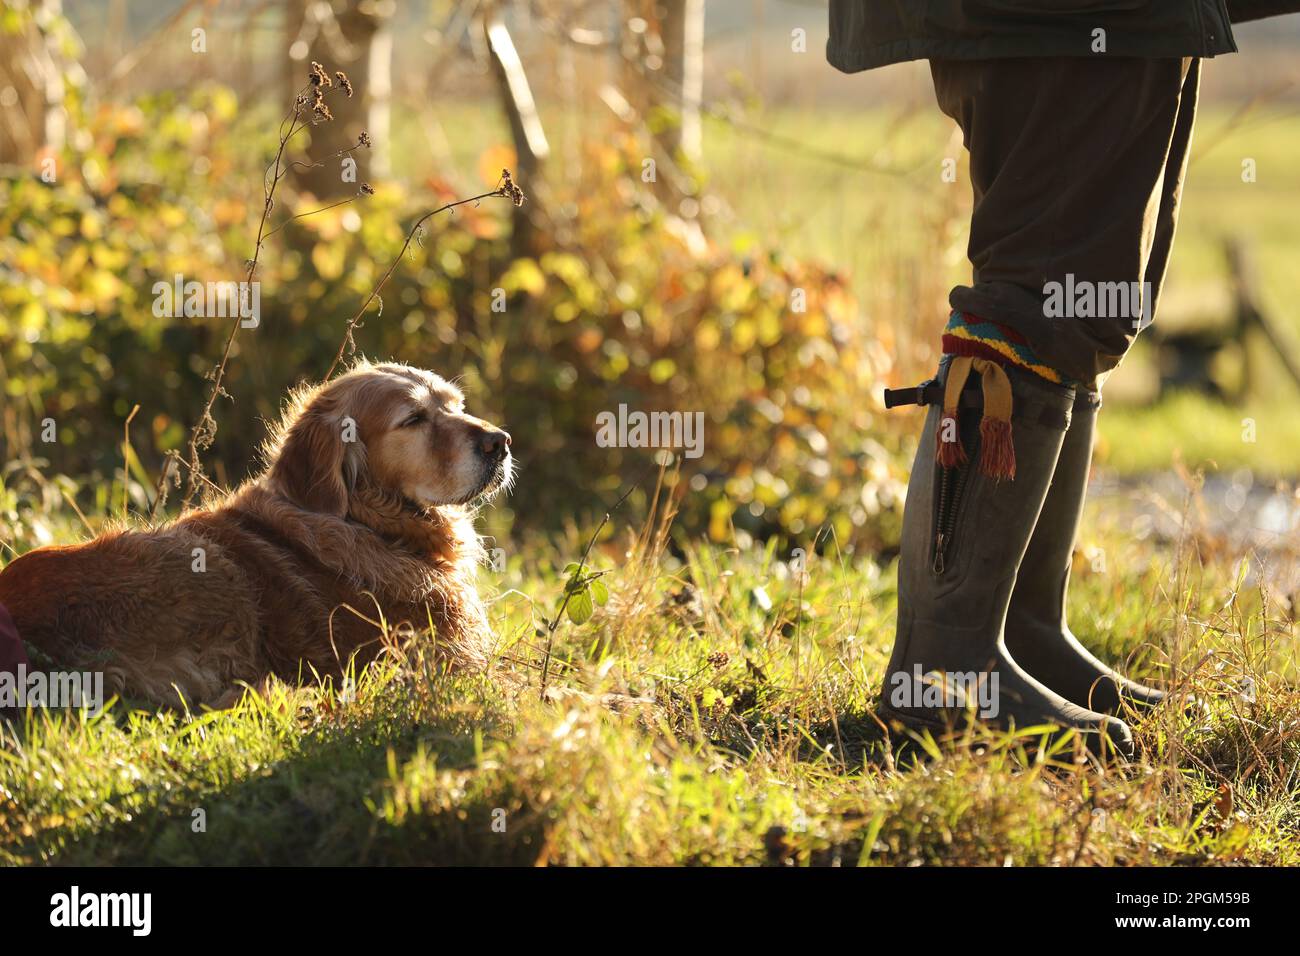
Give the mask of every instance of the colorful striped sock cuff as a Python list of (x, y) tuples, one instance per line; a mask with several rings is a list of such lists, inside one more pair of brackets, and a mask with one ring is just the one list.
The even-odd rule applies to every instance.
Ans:
[(987, 359), (1003, 366), (1012, 365), (1027, 370), (1052, 383), (1074, 386), (1079, 384), (1040, 360), (1025, 338), (1014, 330), (1002, 324), (953, 310), (942, 336), (942, 353), (949, 355)]

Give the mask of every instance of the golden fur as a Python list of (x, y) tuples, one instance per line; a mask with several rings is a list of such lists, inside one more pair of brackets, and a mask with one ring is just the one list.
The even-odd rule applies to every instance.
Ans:
[(332, 382), (296, 389), (264, 448), (265, 470), (232, 493), (155, 530), (112, 532), (80, 545), (34, 549), (0, 571), (0, 594), (26, 643), (71, 670), (104, 670), (106, 689), (163, 703), (225, 705), (237, 696), (237, 682), (256, 684), (272, 673), (288, 681), (340, 674), (352, 656), (362, 665), (382, 651), (380, 620), (391, 630), (435, 626), (439, 655), (454, 668), (485, 668), (490, 635), (474, 579), (483, 552), (473, 525), (472, 502), (508, 486), (513, 477), (508, 434), (464, 412), (461, 392), (435, 374), (400, 364), (362, 363)]

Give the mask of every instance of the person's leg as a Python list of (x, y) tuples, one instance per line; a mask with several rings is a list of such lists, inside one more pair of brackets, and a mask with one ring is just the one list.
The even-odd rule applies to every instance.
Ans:
[[(1075, 703), (1109, 714), (1121, 713), (1126, 704), (1138, 708), (1152, 707), (1164, 700), (1164, 692), (1130, 681), (1097, 659), (1080, 644), (1067, 624), (1066, 601), (1073, 551), (1081, 521), (1090, 468), (1096, 419), (1101, 403), (1098, 393), (1083, 393), (1077, 403), (1043, 510), (1027, 551), (1023, 569), (1012, 597), (1006, 627), (1006, 645), (1018, 663), (1040, 680)], [(1154, 316), (1167, 267), (1174, 237), (1194, 123), (1199, 64), (1195, 62), (1187, 72), (1165, 168), (1145, 276), (1151, 295), (1150, 314)]]
[(1139, 709), (1156, 706), (1165, 698), (1165, 692), (1128, 680), (1096, 658), (1077, 640), (1067, 624), (1066, 599), (1074, 547), (1082, 517), (1092, 453), (1095, 424), (1100, 402), (1098, 393), (1081, 392), (1066, 434), (1050, 488), (1029, 545), (1011, 600), (1005, 627), (1005, 642), (1013, 658), (1036, 678), (1071, 701), (1101, 713), (1123, 714), (1126, 704)]
[(955, 311), (996, 321), (1023, 338), (1041, 361), (1067, 379), (1095, 389), (1122, 358), (1153, 307), (1158, 281), (1147, 296), (1143, 281), (1164, 278), (1200, 63), (1190, 59), (1130, 59), (1100, 57), (982, 61), (931, 61), (938, 105), (960, 125), (969, 154), (974, 201), (968, 254), (973, 267), (973, 284), (955, 288), (949, 298)]
[[(1017, 471), (1013, 481), (994, 479), (979, 467), (981, 389), (965, 389), (958, 437), (966, 459), (949, 467), (935, 461), (945, 411), (937, 404), (931, 408), (914, 463), (907, 494), (898, 571), (898, 616), (896, 640), (887, 669), (879, 710), (883, 717), (911, 728), (939, 728), (962, 721), (968, 708), (990, 723), (1021, 728), (1050, 724), (1079, 732), (1095, 750), (1107, 746), (1127, 755), (1132, 751), (1131, 733), (1121, 721), (1074, 705), (1035, 679), (1013, 660), (1002, 639), (1004, 618), (1025, 550), (1042, 506), (1074, 402), (1075, 390), (1014, 369), (1009, 372), (1013, 407), (1011, 432)], [(947, 381), (953, 369), (946, 359), (940, 375)], [(964, 687), (962, 694), (942, 694), (943, 687)]]
[(1199, 96), (1199, 83), (1202, 66), (1200, 59), (1186, 60), (1174, 131), (1170, 143), (1162, 178), (1160, 199), (1155, 215), (1152, 243), (1144, 277), (1152, 296), (1150, 314), (1153, 318), (1158, 310), (1158, 304), (1167, 272), (1181, 206), (1183, 187), (1191, 154), (1191, 146)]
[[(944, 411), (932, 408), (909, 486), (899, 570), (898, 634), (886, 678), (881, 710), (907, 724), (932, 724), (939, 715), (921, 690), (925, 673), (960, 673), (977, 667), (986, 683), (1000, 678), (999, 724), (1049, 723), (1103, 733), (1120, 751), (1132, 748), (1124, 723), (1072, 704), (1024, 670), (1007, 649), (1004, 632), (1011, 598), (1057, 469), (1078, 386), (1093, 387), (1120, 361), (1154, 296), (1133, 295), (1122, 307), (1053, 314), (1045, 307), (1051, 282), (1075, 289), (1119, 282), (1140, 284), (1151, 262), (1168, 161), (1189, 61), (1100, 59), (936, 61), (931, 64), (940, 107), (959, 122), (970, 156), (975, 198), (970, 247), (975, 283), (953, 291), (954, 320), (945, 334), (945, 350), (987, 367), (1011, 369), (1011, 402), (993, 392), (984, 395), (985, 416), (946, 398)], [(1009, 439), (1015, 455), (987, 455), (988, 438)], [(963, 440), (951, 445), (950, 425), (958, 426)], [(1008, 404), (1013, 427), (1007, 432), (1001, 420)], [(1086, 470), (1075, 455), (1066, 468)]]

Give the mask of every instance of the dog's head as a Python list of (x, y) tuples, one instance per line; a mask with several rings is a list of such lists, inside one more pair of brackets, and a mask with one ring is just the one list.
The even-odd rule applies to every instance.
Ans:
[(466, 413), (460, 389), (431, 372), (396, 363), (371, 364), (363, 362), (330, 383), (301, 390), (292, 396), (282, 424), (269, 445), (270, 480), (281, 493), (308, 510), (341, 516), (348, 512), (349, 497), (362, 483), (425, 507), (466, 504), (501, 490), (512, 481), (511, 437), (505, 431)]

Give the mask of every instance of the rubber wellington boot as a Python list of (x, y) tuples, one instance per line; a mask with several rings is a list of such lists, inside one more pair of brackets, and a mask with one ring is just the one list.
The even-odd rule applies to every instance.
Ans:
[[(1010, 479), (992, 477), (983, 445), (996, 433), (980, 415), (990, 398), (976, 377), (959, 393), (949, 388), (943, 408), (932, 404), (912, 472), (906, 500), (899, 565), (897, 634), (880, 701), (880, 716), (912, 728), (942, 729), (962, 723), (969, 715), (1003, 728), (1049, 725), (1077, 731), (1094, 751), (1132, 755), (1131, 733), (1122, 720), (1075, 705), (1030, 675), (1011, 655), (1002, 637), (1010, 599), (1053, 474), (1074, 403), (1074, 391), (1012, 368), (1005, 371), (976, 360), (981, 376), (1011, 379)], [(939, 376), (945, 384), (954, 367), (945, 357)], [(948, 466), (937, 463), (936, 447), (942, 448)], [(960, 447), (943, 448), (938, 442), (960, 440)], [(958, 434), (939, 434), (950, 424)]]
[(1097, 394), (1079, 390), (1049, 490), (1013, 591), (1005, 631), (1005, 643), (1017, 662), (1039, 680), (1073, 702), (1107, 714), (1121, 713), (1125, 708), (1150, 709), (1166, 698), (1165, 692), (1129, 680), (1098, 660), (1073, 635), (1066, 620), (1066, 599), (1074, 545), (1082, 517), (1100, 399)]

